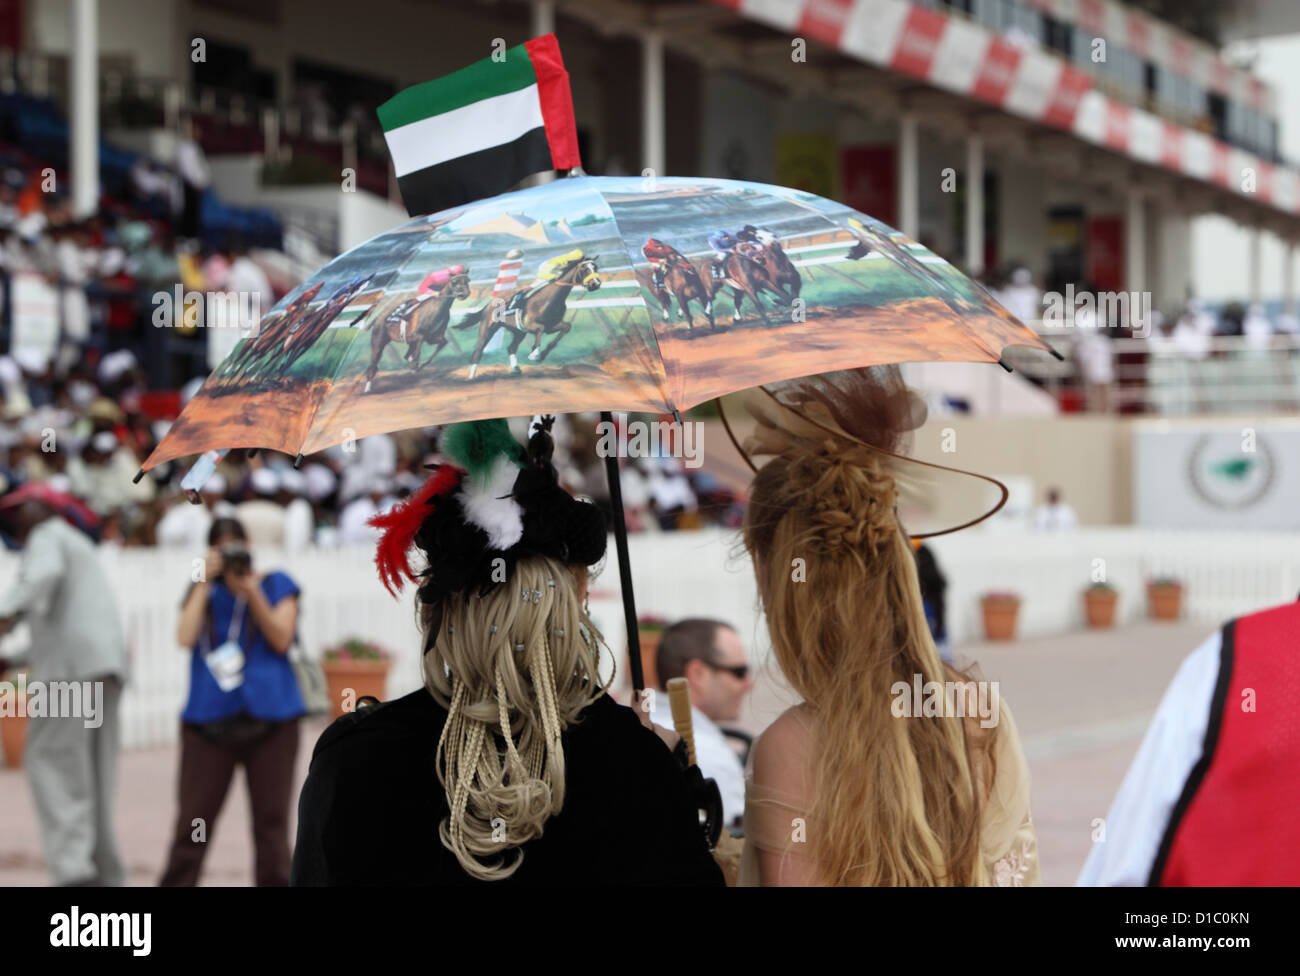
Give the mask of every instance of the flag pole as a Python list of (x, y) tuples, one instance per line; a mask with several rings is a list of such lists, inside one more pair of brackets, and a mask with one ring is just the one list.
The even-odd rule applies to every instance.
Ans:
[[(615, 544), (619, 566), (620, 584), (627, 632), (629, 665), (635, 700), (639, 700), (640, 694), (644, 689), (644, 679), (627, 538), (627, 530), (622, 499), (617, 452), (613, 450), (604, 457), (611, 504), (613, 509)], [(601, 424), (608, 424), (607, 430), (615, 429), (611, 411), (601, 411)]]

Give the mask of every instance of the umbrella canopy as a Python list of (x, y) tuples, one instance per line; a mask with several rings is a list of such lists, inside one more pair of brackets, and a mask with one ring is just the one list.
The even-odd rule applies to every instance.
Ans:
[(210, 376), (143, 467), (212, 449), (262, 448), (304, 455), (356, 438), (418, 426), (494, 417), (597, 410), (675, 412), (737, 390), (830, 370), (913, 361), (999, 361), (1006, 345), (1051, 349), (974, 283), (936, 255), (883, 224), (835, 202), (793, 189), (739, 181), (689, 178), (642, 179), (576, 176), (422, 217), (373, 239), (332, 261), (282, 300)]

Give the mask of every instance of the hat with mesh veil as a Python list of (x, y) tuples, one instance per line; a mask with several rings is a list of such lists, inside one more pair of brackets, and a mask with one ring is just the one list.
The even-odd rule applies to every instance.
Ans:
[(1009, 496), (1003, 483), (984, 475), (908, 457), (914, 432), (925, 423), (927, 412), (923, 398), (906, 386), (895, 364), (834, 371), (755, 387), (719, 398), (720, 412), (725, 429), (744, 460), (754, 472), (769, 461), (806, 446), (831, 444), (849, 450), (866, 447), (877, 454), (898, 488), (897, 516), (905, 529), (914, 540), (945, 534), (975, 525), (999, 511)]

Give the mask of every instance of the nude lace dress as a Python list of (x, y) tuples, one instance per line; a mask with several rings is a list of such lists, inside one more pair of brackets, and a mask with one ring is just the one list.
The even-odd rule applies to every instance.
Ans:
[[(1028, 769), (1012, 714), (1003, 701), (994, 742), (995, 778), (984, 804), (981, 844), (990, 884), (997, 886), (1039, 886), (1040, 882), (1036, 836), (1030, 809), (1030, 785)], [(746, 771), (745, 846), (741, 857), (739, 886), (759, 885), (758, 849), (798, 857), (798, 826), (806, 816), (797, 798), (781, 794), (770, 788), (758, 787), (753, 780), (752, 752)], [(975, 771), (977, 782), (982, 780), (978, 767)]]

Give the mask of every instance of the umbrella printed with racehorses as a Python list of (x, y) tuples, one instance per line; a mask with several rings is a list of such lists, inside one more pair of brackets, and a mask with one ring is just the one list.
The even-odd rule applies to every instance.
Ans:
[(718, 179), (664, 178), (656, 180), (575, 176), (418, 218), (336, 258), (283, 299), (211, 375), (144, 467), (211, 449), (261, 448), (306, 455), (355, 437), (438, 423), (539, 413), (618, 410), (672, 413), (737, 390), (834, 369), (913, 361), (998, 361), (1009, 344), (1050, 349), (973, 282), (933, 253), (870, 217), (823, 198), (783, 187)]

